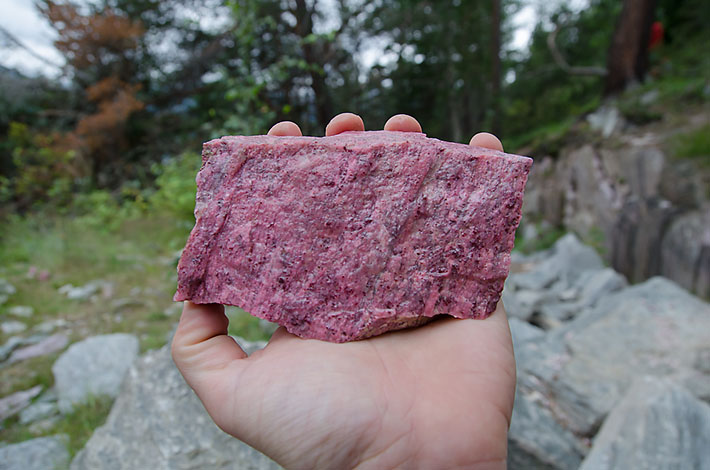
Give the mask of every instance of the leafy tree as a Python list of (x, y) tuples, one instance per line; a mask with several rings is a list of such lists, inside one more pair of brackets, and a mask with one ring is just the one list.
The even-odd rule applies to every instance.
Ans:
[(47, 0), (38, 7), (59, 34), (54, 46), (66, 57), (68, 71), (74, 79), (74, 85), (84, 89), (85, 101), (77, 110), (79, 114), (74, 130), (67, 136), (67, 140), (73, 143), (74, 150), (78, 155), (76, 161), (84, 163), (86, 173), (97, 183), (99, 178), (106, 175), (106, 170), (111, 167), (115, 168), (128, 146), (125, 131), (128, 119), (133, 112), (142, 109), (143, 103), (135, 96), (141, 85), (133, 83), (136, 69), (134, 55), (138, 42), (144, 31), (140, 22), (132, 20), (109, 8), (82, 12), (77, 4), (62, 3)]
[(385, 113), (406, 112), (418, 117), (429, 134), (462, 142), (473, 130), (490, 128), (495, 119), (498, 84), (500, 80), (500, 62), (501, 24), (504, 40), (507, 34), (506, 19), (516, 4), (507, 1), (501, 9), (496, 9), (497, 2), (470, 1), (434, 2), (418, 0), (380, 0), (374, 3), (366, 25), (370, 35), (381, 38), (385, 46), (385, 55), (395, 55), (395, 63), (376, 66), (369, 75), (376, 101), (385, 103)]
[(549, 16), (542, 15), (532, 34), (528, 53), (515, 56), (509, 66), (509, 74), (515, 78), (505, 87), (505, 115), (502, 133), (504, 137), (521, 136), (536, 128), (547, 126), (588, 110), (598, 102), (603, 89), (603, 77), (599, 75), (575, 75), (569, 73), (557, 64), (548, 45), (548, 36), (557, 28), (556, 46), (567, 62), (577, 67), (597, 67), (605, 62), (615, 20), (620, 10), (620, 3), (614, 0), (592, 0), (587, 8), (575, 13), (564, 4)]
[(605, 81), (605, 94), (617, 93), (624, 90), (629, 83), (643, 81), (649, 66), (648, 47), (651, 29), (654, 18), (656, 0), (625, 0), (620, 14), (617, 21), (607, 57), (607, 73)]

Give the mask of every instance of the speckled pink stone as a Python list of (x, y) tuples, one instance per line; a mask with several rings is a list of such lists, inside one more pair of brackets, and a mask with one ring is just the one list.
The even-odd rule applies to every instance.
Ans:
[(275, 322), (300, 337), (340, 342), (362, 339), (392, 330), (419, 325), (438, 313), (461, 318), (485, 318), (495, 310), (509, 267), (514, 234), (520, 220), (524, 186), (533, 160), (488, 149), (440, 141), (415, 133), (374, 131), (345, 133), (330, 137), (226, 137), (208, 142), (203, 148), (203, 166), (197, 177), (196, 222), (178, 265), (178, 289), (175, 300), (235, 305), (260, 318)]

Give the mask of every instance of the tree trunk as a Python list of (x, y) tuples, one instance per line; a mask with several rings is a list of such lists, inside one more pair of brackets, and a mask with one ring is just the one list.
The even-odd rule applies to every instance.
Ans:
[(491, 34), (491, 59), (492, 63), (491, 76), (491, 92), (492, 108), (491, 132), (495, 134), (500, 133), (500, 101), (501, 69), (500, 47), (501, 39), (501, 4), (500, 0), (493, 0), (492, 5), (491, 21), (492, 25)]
[[(309, 66), (309, 75), (311, 79), (311, 85), (314, 95), (314, 103), (317, 122), (318, 120), (317, 128), (323, 129), (333, 116), (333, 108), (331, 98), (326, 84), (324, 66), (325, 66), (324, 57), (315, 50), (314, 43), (304, 43), (302, 47), (303, 57), (305, 61)], [(313, 2), (312, 9), (309, 10), (305, 0), (296, 0), (296, 11), (294, 12), (297, 19), (297, 24), (296, 29), (299, 36), (304, 38), (313, 33), (313, 14), (317, 6), (317, 2)]]
[(608, 73), (605, 83), (605, 96), (623, 91), (628, 84), (637, 81), (642, 81), (648, 68), (648, 46), (654, 14), (656, 0), (624, 0), (622, 11), (618, 19), (607, 58), (607, 67)]

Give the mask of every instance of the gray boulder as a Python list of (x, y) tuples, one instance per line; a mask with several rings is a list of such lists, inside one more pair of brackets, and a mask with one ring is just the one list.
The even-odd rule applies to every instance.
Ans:
[(8, 309), (9, 314), (17, 317), (26, 318), (30, 318), (34, 313), (34, 309), (30, 306), (17, 305), (19, 306), (14, 306)]
[(51, 417), (57, 414), (58, 410), (56, 402), (42, 401), (32, 404), (20, 412), (20, 424), (27, 424)]
[(710, 298), (710, 207), (703, 210), (693, 211), (683, 215), (674, 221), (668, 229), (662, 241), (661, 254), (661, 274), (674, 280), (684, 287), (703, 297)]
[(59, 410), (66, 413), (71, 410), (75, 404), (82, 403), (90, 396), (106, 395), (116, 397), (125, 374), (138, 355), (139, 343), (135, 336), (127, 334), (111, 334), (91, 337), (70, 346), (57, 360), (52, 367), (58, 399)]
[(600, 299), (609, 294), (620, 290), (627, 287), (628, 283), (624, 276), (610, 268), (606, 268), (599, 270), (592, 270), (582, 273), (575, 284), (574, 288), (578, 290), (578, 298), (580, 307), (584, 308), (592, 306), (597, 303)]
[(561, 150), (556, 158), (546, 157), (536, 160), (528, 179), (523, 206), (524, 220), (544, 221), (555, 227), (562, 227), (581, 235), (583, 239), (595, 239), (603, 244), (609, 264), (635, 283), (657, 275), (668, 277), (703, 297), (710, 297), (710, 244), (707, 231), (709, 216), (707, 185), (709, 172), (692, 161), (667, 157), (660, 144), (665, 137), (652, 133), (641, 136), (626, 136), (612, 145), (572, 145)]
[(33, 344), (20, 348), (14, 350), (8, 360), (9, 365), (10, 364), (35, 357), (51, 354), (59, 351), (65, 348), (69, 341), (68, 337), (66, 335), (59, 333), (43, 339)]
[(544, 290), (516, 290), (513, 286), (504, 288), (501, 299), (509, 316), (525, 321), (530, 320), (540, 305), (546, 302), (549, 294)]
[(612, 228), (612, 235), (608, 238), (610, 245), (610, 264), (633, 282), (639, 282), (654, 276), (661, 274), (661, 253), (664, 231), (680, 213), (679, 209), (666, 200), (657, 197), (646, 199), (631, 199), (623, 205)]
[(68, 467), (69, 459), (69, 453), (66, 446), (67, 437), (63, 435), (55, 435), (57, 436), (44, 437), (33, 439), (19, 443), (0, 447), (0, 470), (62, 470)]
[(511, 274), (506, 282), (502, 297), (505, 307), (511, 316), (527, 321), (531, 320), (547, 329), (557, 328), (595, 304), (602, 297), (627, 286), (625, 278), (611, 269), (603, 267), (603, 262), (594, 249), (581, 243), (574, 234), (568, 234), (558, 240), (552, 248), (541, 257), (530, 257), (523, 266), (528, 270)]
[(519, 319), (513, 317), (508, 320), (511, 331), (512, 338), (515, 352), (522, 348), (525, 343), (541, 339), (545, 334), (544, 330)]
[(84, 284), (86, 285), (76, 287), (71, 284), (62, 285), (58, 290), (58, 292), (65, 295), (69, 299), (73, 300), (86, 301), (100, 294), (105, 298), (111, 297), (113, 290), (113, 284), (110, 282), (102, 280), (94, 280)]
[(3, 305), (8, 299), (12, 295), (16, 292), (16, 288), (6, 280), (0, 277), (0, 305)]
[(41, 392), (43, 387), (41, 385), (37, 385), (29, 389), (16, 392), (4, 397), (0, 399), (0, 422), (9, 417), (14, 415), (30, 405), (32, 399), (39, 395)]
[(710, 461), (710, 406), (698, 400), (687, 391), (668, 380), (647, 378), (637, 380), (620, 403), (612, 410), (595, 439), (592, 448), (580, 470), (631, 469), (707, 469)]
[(23, 345), (26, 344), (24, 338), (17, 336), (13, 336), (8, 339), (0, 348), (0, 362), (5, 361), (11, 354), (14, 350)]
[(10, 320), (0, 323), (0, 331), (5, 334), (9, 335), (22, 332), (27, 329), (27, 325), (21, 321), (13, 320)]
[(587, 450), (582, 440), (560, 425), (555, 419), (544, 397), (539, 393), (518, 388), (516, 392), (515, 403), (510, 427), (508, 435), (508, 466), (511, 470), (522, 469), (556, 469), (563, 470), (577, 468), (581, 462)]
[[(549, 341), (544, 330), (516, 318), (509, 318), (519, 378), (511, 424), (508, 436), (508, 466), (511, 470), (520, 469), (566, 469), (578, 467), (587, 451), (585, 443), (557, 422), (551, 408), (553, 402), (540, 393), (538, 379), (527, 373), (528, 366), (539, 363), (541, 359), (555, 359), (549, 353), (555, 348), (547, 345)], [(552, 364), (545, 367), (553, 368)]]
[[(149, 352), (138, 360), (130, 370), (105, 425), (95, 431), (83, 450), (78, 453), (71, 466), (72, 470), (150, 469), (155, 470), (207, 469), (275, 469), (279, 467), (272, 461), (252, 448), (221, 431), (213, 422), (194, 393), (185, 382), (172, 361), (169, 350), (167, 346), (159, 350)], [(251, 346), (240, 341), (243, 347)]]
[(534, 379), (536, 388), (553, 402), (556, 418), (577, 435), (591, 436), (606, 415), (627, 390), (635, 377), (646, 375), (670, 378), (685, 386), (696, 396), (706, 399), (710, 397), (710, 377), (706, 360), (710, 354), (710, 306), (664, 278), (654, 278), (646, 282), (609, 296), (565, 326), (548, 334), (544, 343), (527, 345), (526, 348), (535, 347), (536, 360), (524, 363), (525, 373)]
[(624, 118), (617, 107), (613, 105), (605, 104), (600, 107), (593, 112), (587, 115), (586, 119), (590, 126), (590, 128), (601, 133), (604, 138), (610, 137), (613, 133), (621, 131), (625, 125)]
[(508, 282), (517, 290), (525, 290), (538, 291), (542, 289), (549, 288), (556, 284), (564, 290), (575, 282), (584, 271), (591, 270), (598, 270), (604, 267), (601, 259), (594, 249), (581, 243), (579, 239), (573, 234), (569, 233), (558, 240), (554, 245), (549, 255), (541, 262), (537, 264), (527, 272), (511, 274)]

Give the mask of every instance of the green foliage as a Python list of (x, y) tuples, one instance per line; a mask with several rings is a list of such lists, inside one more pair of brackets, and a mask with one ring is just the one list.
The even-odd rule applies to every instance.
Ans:
[(556, 41), (557, 47), (571, 66), (605, 66), (606, 56), (616, 18), (621, 8), (621, 2), (614, 0), (592, 0), (587, 8), (574, 14), (564, 3), (548, 18), (541, 18), (532, 35), (528, 55), (520, 55), (511, 62), (509, 70), (514, 73), (515, 80), (504, 89), (506, 117), (502, 137), (523, 140), (519, 137), (535, 129), (561, 122), (590, 110), (599, 102), (603, 84), (601, 77), (572, 75), (560, 68), (555, 62), (547, 44), (548, 35), (553, 28), (550, 22), (561, 26)]
[(228, 332), (230, 335), (239, 336), (249, 341), (268, 340), (270, 335), (261, 327), (259, 319), (250, 315), (245, 311), (238, 307), (226, 307), (225, 312), (229, 320), (229, 325)]
[[(516, 233), (515, 249), (525, 254), (533, 253), (551, 248), (555, 242), (567, 233), (565, 229), (558, 227), (553, 227), (548, 224), (522, 221)], [(524, 223), (534, 223), (536, 230), (536, 236), (525, 241), (521, 237)]]
[(83, 227), (105, 232), (114, 231), (126, 220), (137, 217), (140, 215), (145, 204), (143, 199), (140, 195), (134, 200), (127, 200), (122, 203), (113, 195), (109, 192), (105, 190), (95, 190), (90, 192), (78, 194), (71, 209), (76, 215), (77, 224)]
[(0, 180), (0, 202), (8, 203), (13, 198), (22, 208), (27, 208), (37, 203), (46, 202), (61, 205), (71, 200), (71, 196), (76, 188), (77, 174), (76, 153), (67, 148), (59, 134), (44, 134), (31, 130), (28, 125), (18, 122), (10, 122), (6, 144), (11, 150), (13, 169), (13, 174)]
[(90, 396), (85, 404), (78, 405), (58, 423), (52, 431), (56, 434), (67, 434), (69, 437), (69, 444), (68, 448), (71, 458), (80, 450), (81, 450), (91, 436), (94, 430), (103, 424), (108, 416), (113, 402), (112, 398), (105, 396), (94, 397)]
[(706, 124), (698, 129), (678, 135), (673, 138), (672, 145), (675, 157), (684, 158), (692, 158), (705, 167), (710, 167), (710, 125)]
[(182, 221), (194, 223), (194, 212), (196, 190), (195, 177), (201, 165), (201, 159), (199, 155), (192, 153), (183, 153), (161, 165), (153, 165), (153, 172), (156, 176), (156, 190), (149, 198), (149, 205), (151, 209), (159, 213), (171, 215)]
[[(497, 96), (493, 96), (494, 83), (492, 73), (496, 56), (505, 54), (505, 50), (495, 50), (492, 2), (433, 2), (417, 0), (382, 0), (372, 3), (364, 25), (366, 31), (373, 36), (384, 38), (383, 43), (388, 44), (384, 53), (395, 58), (394, 62), (377, 64), (369, 73), (367, 98), (359, 102), (366, 121), (373, 122), (373, 126), (381, 126), (393, 113), (407, 113), (418, 118), (427, 134), (447, 140), (468, 141), (473, 132), (490, 127), (494, 121)], [(504, 2), (501, 21), (504, 40), (507, 32), (505, 17), (515, 7), (515, 2)]]

